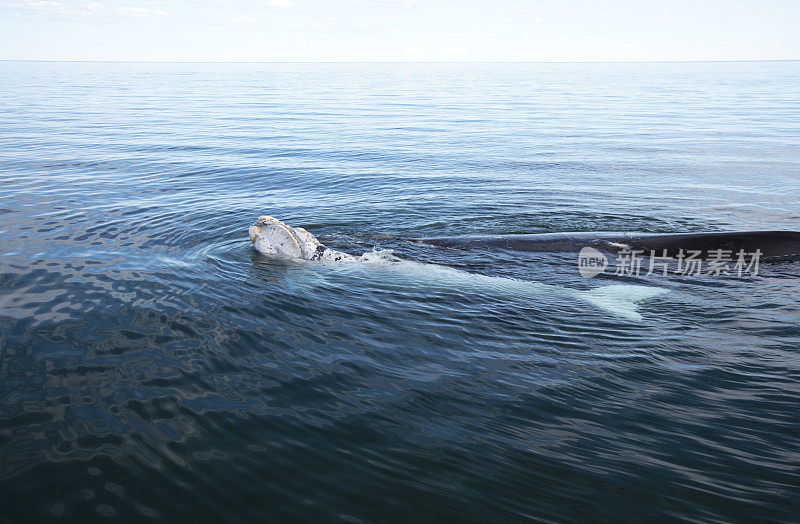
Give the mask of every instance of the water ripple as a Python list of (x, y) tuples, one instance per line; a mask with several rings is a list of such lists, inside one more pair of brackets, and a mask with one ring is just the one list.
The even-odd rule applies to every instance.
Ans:
[(797, 262), (768, 263), (757, 278), (651, 277), (628, 281), (669, 288), (669, 294), (643, 305), (644, 322), (630, 323), (562, 297), (529, 297), (395, 280), (363, 266), (337, 268), (265, 260), (251, 250), (245, 228), (265, 212), (311, 230), (330, 246), (354, 253), (388, 248), (406, 258), (482, 274), (584, 289), (598, 284), (579, 279), (572, 255), (436, 248), (413, 241), (426, 236), (577, 231), (685, 232), (736, 229), (800, 229), (796, 63), (456, 65), (404, 64), (73, 64), (5, 62), (0, 110), (0, 216), (0, 481), (6, 518), (22, 521), (203, 521), (306, 520), (557, 521), (672, 519), (703, 521), (796, 521), (800, 318)]

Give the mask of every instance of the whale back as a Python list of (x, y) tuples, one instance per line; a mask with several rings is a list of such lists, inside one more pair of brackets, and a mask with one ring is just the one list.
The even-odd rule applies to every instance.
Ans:
[(676, 257), (681, 250), (692, 250), (701, 251), (705, 256), (720, 249), (735, 253), (741, 250), (748, 252), (760, 251), (762, 257), (771, 258), (796, 257), (800, 255), (800, 232), (788, 231), (747, 231), (743, 232), (726, 232), (655, 234), (624, 232), (519, 234), (429, 238), (418, 240), (418, 242), (444, 247), (465, 248), (483, 248), (488, 247), (516, 251), (543, 252), (578, 252), (584, 247), (589, 246), (608, 252), (615, 253), (623, 249), (652, 251), (662, 254), (665, 250), (668, 256)]

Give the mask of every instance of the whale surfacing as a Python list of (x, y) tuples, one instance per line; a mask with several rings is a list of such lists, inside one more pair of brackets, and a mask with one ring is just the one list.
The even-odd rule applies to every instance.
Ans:
[(561, 297), (575, 299), (622, 318), (639, 322), (643, 317), (638, 311), (638, 303), (666, 292), (665, 288), (628, 284), (613, 284), (586, 290), (568, 288), (531, 281), (468, 272), (440, 265), (404, 260), (386, 252), (375, 251), (356, 256), (334, 250), (323, 245), (310, 233), (302, 228), (289, 226), (277, 219), (269, 216), (261, 216), (249, 230), (249, 235), (255, 249), (267, 257), (326, 262), (360, 262), (376, 275), (376, 282), (381, 283), (399, 284), (405, 287), (423, 287), (427, 289), (441, 289), (456, 290), (466, 293), (481, 293), (516, 297), (540, 303), (546, 297)]
[(264, 215), (258, 218), (255, 224), (249, 228), (249, 235), (255, 249), (264, 255), (274, 257), (318, 261), (340, 262), (338, 261), (351, 262), (358, 261), (359, 258), (348, 254), (330, 249), (321, 244), (312, 234), (300, 227), (290, 227), (283, 222), (273, 217)]

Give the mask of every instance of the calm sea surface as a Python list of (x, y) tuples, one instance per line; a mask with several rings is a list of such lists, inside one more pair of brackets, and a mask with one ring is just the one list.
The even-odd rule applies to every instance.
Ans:
[(642, 322), (626, 320), (568, 298), (521, 299), (502, 290), (467, 291), (419, 282), (398, 287), (365, 267), (343, 269), (266, 260), (252, 250), (246, 228), (262, 213), (308, 229), (332, 247), (353, 253), (389, 248), (402, 257), (488, 275), (587, 289), (619, 280), (611, 274), (592, 281), (579, 277), (574, 254), (500, 252), (432, 247), (412, 241), (427, 236), (583, 231), (679, 232), (800, 228), (800, 62), (628, 64), (148, 64), (0, 62), (0, 520), (85, 522), (110, 518), (131, 522), (354, 521), (632, 521), (797, 521), (800, 504), (800, 262), (765, 263), (757, 277), (645, 276), (624, 280), (670, 291), (641, 305)]

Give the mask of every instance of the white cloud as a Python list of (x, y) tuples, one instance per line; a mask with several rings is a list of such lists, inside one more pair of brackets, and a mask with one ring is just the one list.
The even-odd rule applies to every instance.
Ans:
[(290, 0), (267, 0), (266, 4), (270, 7), (286, 9), (291, 9), (296, 7), (294, 3)]
[(153, 9), (141, 7), (129, 6), (123, 6), (115, 8), (116, 13), (132, 19), (149, 20), (165, 19), (169, 16), (167, 12), (159, 9)]
[(13, 0), (11, 1), (0, 1), (0, 8), (8, 8), (13, 15), (24, 18), (38, 18), (68, 20), (109, 20), (116, 19), (139, 20), (162, 20), (168, 18), (169, 14), (164, 10), (156, 8), (152, 2), (138, 5), (110, 6), (96, 2), (83, 0)]

